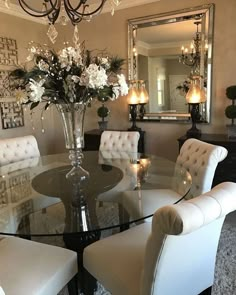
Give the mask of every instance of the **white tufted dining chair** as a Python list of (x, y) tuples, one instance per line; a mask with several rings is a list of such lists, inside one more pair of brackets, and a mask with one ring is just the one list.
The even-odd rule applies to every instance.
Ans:
[[(41, 295), (57, 295), (65, 285), (68, 284), (69, 294), (78, 294), (77, 281), (77, 274), (78, 270), (77, 265), (77, 253), (73, 251), (59, 247), (53, 246), (15, 237), (0, 236), (0, 284), (6, 295), (30, 295), (34, 294)], [(0, 294), (5, 294), (0, 291)]]
[(210, 191), (200, 196), (175, 205), (164, 206), (155, 212), (152, 223), (145, 223), (96, 242), (86, 247), (84, 251), (83, 258), (84, 267), (109, 291), (114, 295), (164, 295), (180, 294), (185, 295), (197, 295), (204, 291), (209, 292), (213, 284), (216, 255), (221, 229), (226, 215), (236, 209), (236, 183), (226, 182), (216, 186)]
[(26, 136), (11, 138), (0, 139), (0, 166), (1, 166), (16, 162), (32, 158), (39, 157), (40, 155), (37, 142), (35, 137), (31, 135), (27, 135), (29, 136)]
[[(136, 191), (126, 191), (121, 195), (122, 202), (127, 208), (128, 212), (131, 212), (139, 217), (140, 213), (134, 208), (138, 207), (138, 201), (140, 198), (138, 194), (141, 194), (143, 202), (142, 205), (142, 215), (146, 216), (152, 214), (153, 208), (157, 209), (165, 205), (172, 204), (181, 198), (182, 195), (180, 182), (178, 182), (178, 174), (181, 170), (182, 167), (188, 171), (192, 178), (192, 184), (188, 193), (185, 197), (185, 199), (189, 199), (195, 197), (208, 191), (211, 189), (216, 168), (219, 162), (223, 161), (226, 157), (228, 153), (227, 149), (221, 146), (214, 145), (192, 138), (190, 138), (184, 142), (176, 161), (176, 177), (177, 181), (172, 184), (172, 189), (156, 189), (144, 190), (140, 192)], [(147, 221), (151, 221), (151, 219), (147, 219)]]
[(105, 163), (119, 168), (123, 171), (125, 175), (121, 181), (115, 187), (110, 190), (100, 194), (97, 199), (101, 201), (118, 201), (121, 192), (125, 190), (132, 189), (134, 188), (136, 184), (133, 177), (134, 172), (132, 169), (131, 161), (137, 159), (138, 151), (138, 143), (140, 135), (139, 132), (131, 131), (105, 131), (102, 133), (99, 151), (99, 163), (101, 164)]
[(226, 157), (228, 153), (227, 149), (221, 146), (210, 144), (197, 139), (191, 138), (186, 140), (181, 149), (176, 162), (179, 167), (183, 167), (191, 174), (192, 180), (192, 185), (190, 190), (186, 198), (189, 199), (206, 192), (211, 189), (213, 180), (215, 173), (216, 168), (219, 162), (223, 161)]
[(137, 153), (138, 151), (138, 143), (140, 136), (139, 132), (133, 131), (109, 131), (105, 130), (102, 134), (101, 137), (99, 151), (109, 151), (110, 155), (108, 156), (113, 157), (117, 157), (117, 153), (120, 152), (120, 153), (124, 152), (129, 153)]

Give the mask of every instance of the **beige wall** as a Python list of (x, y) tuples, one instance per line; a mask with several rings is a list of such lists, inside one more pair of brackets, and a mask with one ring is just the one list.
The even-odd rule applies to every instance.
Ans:
[[(210, 1), (198, 0), (184, 0), (180, 1), (167, 0), (123, 10), (117, 11), (113, 17), (109, 14), (104, 14), (93, 19), (90, 23), (84, 22), (79, 25), (80, 35), (81, 41), (85, 40), (87, 49), (97, 48), (101, 49), (105, 48), (110, 52), (118, 55), (127, 58), (127, 20), (131, 18), (176, 10), (208, 3), (215, 3), (215, 21), (213, 73), (212, 114), (212, 119), (210, 124), (201, 126), (201, 130), (206, 133), (226, 133), (225, 126), (228, 122), (224, 115), (225, 106), (230, 103), (225, 96), (225, 88), (230, 85), (236, 84), (235, 74), (236, 62), (235, 56), (236, 44), (236, 28), (234, 24), (234, 20), (236, 13), (236, 0), (230, 0), (225, 1), (219, 0)], [(178, 152), (177, 138), (185, 133), (190, 128), (190, 124), (158, 123), (153, 123), (150, 122), (137, 124), (146, 132), (146, 148), (147, 152), (167, 157), (174, 160)], [(13, 17), (0, 15), (0, 35), (16, 38), (19, 46), (22, 50), (31, 39), (43, 40), (46, 29), (31, 22), (14, 19), (18, 24), (13, 23)], [(127, 128), (131, 125), (128, 121), (128, 107), (125, 98), (121, 98), (115, 102), (109, 103), (111, 114), (109, 121), (109, 128)], [(61, 129), (57, 123), (58, 116), (55, 115), (56, 125), (50, 116), (50, 124), (47, 126), (45, 135), (41, 136), (40, 132), (37, 132), (42, 148), (47, 143), (47, 148), (44, 147), (44, 151), (53, 149), (53, 144), (57, 143), (54, 151), (60, 150), (63, 145), (63, 141)], [(96, 109), (99, 104), (95, 104), (87, 113), (86, 118), (86, 129), (97, 128), (97, 123)], [(71, 26), (60, 27), (59, 37), (55, 47), (60, 47), (61, 43), (71, 39), (73, 30)], [(13, 132), (0, 130), (1, 137), (8, 133), (12, 136)], [(28, 127), (21, 132), (30, 131)]]
[[(46, 26), (41, 25), (30, 21), (26, 21), (22, 19), (4, 14), (0, 14), (0, 36), (5, 37), (12, 38), (17, 40), (19, 62), (23, 62), (26, 58), (28, 53), (26, 49), (29, 41), (33, 40), (36, 42), (43, 43), (47, 42), (46, 31)], [(33, 125), (35, 126), (35, 130), (32, 129), (32, 125), (30, 112), (27, 106), (24, 108), (25, 120), (25, 126), (23, 127), (9, 129), (5, 130), (0, 128), (0, 138), (20, 136), (31, 134), (35, 135), (39, 144), (40, 152), (43, 154), (53, 153), (54, 149), (54, 122), (55, 121), (51, 120), (52, 116), (52, 110), (49, 110), (47, 116), (45, 113), (45, 120), (44, 124), (46, 131), (44, 134), (41, 131), (41, 111), (34, 111), (32, 115), (33, 121)], [(1, 64), (0, 68), (5, 68)], [(51, 128), (47, 128), (50, 124)]]

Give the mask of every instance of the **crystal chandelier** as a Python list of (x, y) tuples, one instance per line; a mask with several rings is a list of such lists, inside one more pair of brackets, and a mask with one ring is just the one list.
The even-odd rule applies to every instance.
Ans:
[[(87, 20), (96, 14), (100, 13), (104, 5), (108, 0), (100, 0), (96, 1), (84, 0), (74, 1), (68, 0), (45, 0), (37, 1), (37, 6), (29, 3), (33, 2), (29, 0), (18, 0), (21, 7), (25, 12), (34, 17), (43, 17), (47, 16), (50, 23), (53, 24), (56, 22), (59, 16), (67, 16), (70, 21), (74, 25), (80, 22), (85, 19)], [(114, 14), (114, 8), (113, 4), (117, 6), (121, 3), (117, 0), (110, 1), (112, 8)]]
[(207, 57), (207, 43), (205, 46), (202, 51), (201, 44), (201, 33), (199, 30), (199, 26), (201, 23), (201, 21), (197, 21), (193, 23), (197, 26), (197, 30), (194, 38), (191, 44), (190, 48), (190, 52), (189, 53), (189, 49), (182, 46), (181, 51), (183, 52), (182, 53), (179, 58), (179, 62), (192, 68), (191, 70), (192, 74), (199, 74), (200, 72), (201, 56), (201, 52), (203, 52), (204, 56), (204, 58)]
[[(93, 16), (99, 14), (102, 10), (106, 2), (110, 5), (111, 9), (111, 14), (114, 14), (115, 7), (121, 3), (121, 0), (39, 0), (35, 1), (29, 0), (17, 0), (22, 9), (28, 14), (33, 17), (47, 17), (50, 26), (47, 34), (52, 42), (54, 43), (58, 34), (54, 26), (55, 23), (58, 22), (65, 26), (69, 20), (74, 26), (83, 20), (90, 21)], [(4, 0), (6, 7), (10, 9), (10, 0)]]

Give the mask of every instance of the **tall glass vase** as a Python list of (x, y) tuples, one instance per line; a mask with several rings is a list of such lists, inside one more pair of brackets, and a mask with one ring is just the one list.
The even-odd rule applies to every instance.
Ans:
[(65, 145), (69, 152), (69, 158), (71, 161), (72, 168), (66, 175), (66, 177), (72, 180), (79, 181), (85, 180), (89, 177), (89, 173), (85, 169), (81, 167), (83, 156), (82, 148), (84, 147), (84, 118), (86, 109), (86, 105), (82, 103), (71, 103), (69, 104), (56, 104), (57, 108), (61, 116), (62, 121), (65, 140)]

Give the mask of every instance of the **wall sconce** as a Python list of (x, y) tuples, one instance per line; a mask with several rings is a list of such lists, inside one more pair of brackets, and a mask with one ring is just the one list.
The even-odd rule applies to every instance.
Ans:
[(186, 100), (187, 102), (190, 106), (190, 110), (192, 123), (192, 127), (186, 132), (187, 137), (191, 137), (198, 138), (201, 136), (201, 130), (199, 130), (196, 126), (197, 121), (200, 119), (201, 115), (199, 111), (199, 107), (200, 103), (202, 103), (206, 101), (206, 95), (204, 89), (201, 87), (200, 82), (201, 77), (199, 76), (194, 76), (190, 87), (188, 93), (187, 91)]
[[(145, 113), (145, 104), (148, 102), (149, 98), (147, 91), (145, 87), (145, 84), (143, 80), (132, 80), (134, 81), (130, 81), (130, 88), (127, 97), (127, 101), (129, 105), (130, 109), (130, 114), (132, 122), (132, 126), (127, 130), (132, 131), (141, 131), (141, 128), (140, 128), (136, 126), (136, 122), (137, 116), (142, 119)], [(138, 114), (138, 105), (140, 105), (139, 112)]]

